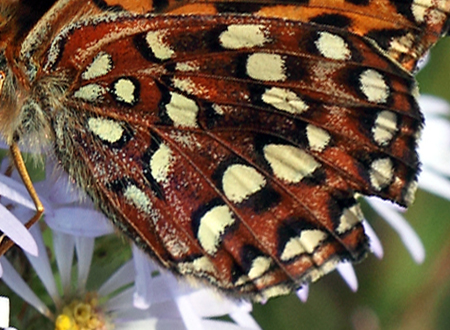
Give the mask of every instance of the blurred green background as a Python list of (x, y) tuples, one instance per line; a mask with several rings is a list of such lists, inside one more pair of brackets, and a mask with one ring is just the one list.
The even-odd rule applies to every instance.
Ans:
[[(309, 300), (304, 304), (299, 301), (295, 295), (273, 299), (264, 305), (255, 305), (253, 315), (263, 329), (269, 330), (300, 329), (330, 330), (337, 329), (374, 330), (378, 329), (389, 330), (439, 330), (450, 329), (450, 202), (425, 192), (419, 190), (415, 203), (405, 215), (420, 236), (426, 248), (426, 259), (422, 265), (415, 264), (395, 232), (366, 205), (362, 205), (367, 217), (383, 243), (385, 254), (383, 261), (370, 256), (363, 262), (355, 266), (359, 282), (359, 290), (354, 294), (335, 271), (311, 286)], [(450, 40), (443, 40), (433, 49), (429, 65), (418, 74), (421, 92), (440, 96), (450, 101)], [(92, 272), (99, 275), (94, 279), (90, 278), (90, 284), (102, 283), (109, 272), (118, 267), (130, 254), (123, 241), (108, 238), (97, 241), (96, 250), (96, 257)], [(51, 329), (52, 326), (19, 299), (12, 299), (12, 309), (19, 312), (13, 315), (11, 324), (21, 329)], [(14, 264), (33, 285), (39, 296), (46, 297), (42, 287), (29, 271), (28, 266), (19, 255)], [(0, 282), (0, 294), (10, 295), (8, 289)], [(126, 251), (119, 254), (110, 252), (119, 250)], [(117, 244), (119, 248), (110, 248)], [(26, 322), (21, 324), (19, 319)]]

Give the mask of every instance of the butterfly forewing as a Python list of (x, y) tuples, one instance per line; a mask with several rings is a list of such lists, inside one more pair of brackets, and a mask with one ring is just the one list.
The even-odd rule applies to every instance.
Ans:
[[(379, 196), (405, 206), (412, 201), (419, 164), (415, 148), (422, 117), (417, 104), (417, 86), (411, 74), (417, 61), (446, 29), (449, 1), (436, 1), (429, 5), (418, 1), (368, 1), (358, 2), (314, 1), (285, 3), (280, 1), (180, 1), (131, 3), (113, 0), (93, 3), (77, 11), (77, 1), (57, 1), (54, 8), (26, 38), (20, 53), (34, 92), (29, 98), (38, 103), (54, 135), (55, 152), (61, 164), (107, 215), (142, 248), (175, 273), (204, 280), (234, 295), (244, 295), (259, 299), (286, 293), (331, 271), (340, 260), (359, 261), (369, 250), (355, 193)], [(67, 22), (53, 14), (56, 9), (75, 17)], [(49, 82), (60, 82), (56, 101)], [(32, 38), (45, 35), (39, 45)]]

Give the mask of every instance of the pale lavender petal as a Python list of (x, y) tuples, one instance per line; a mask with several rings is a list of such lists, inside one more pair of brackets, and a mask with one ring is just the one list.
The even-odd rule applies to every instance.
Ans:
[(86, 284), (90, 269), (92, 259), (94, 250), (94, 245), (95, 239), (91, 237), (87, 237), (75, 236), (75, 245), (77, 256), (78, 264), (77, 262), (78, 268), (78, 278), (77, 289), (78, 293), (84, 293)]
[(102, 297), (106, 296), (119, 289), (129, 284), (134, 280), (135, 276), (135, 270), (133, 260), (130, 260), (124, 264), (102, 285), (98, 291), (99, 296)]
[(365, 232), (369, 239), (369, 244), (372, 252), (378, 259), (382, 259), (384, 254), (384, 251), (381, 242), (373, 229), (367, 220), (363, 220), (363, 222), (362, 222)]
[(410, 253), (412, 257), (416, 263), (423, 263), (425, 256), (425, 250), (423, 244), (418, 236), (407, 221), (397, 212), (393, 210), (390, 206), (391, 203), (384, 201), (376, 199), (368, 199), (368, 201), (375, 211), (381, 215), (388, 224), (397, 232), (406, 248)]
[(2, 196), (8, 199), (32, 210), (37, 210), (33, 202), (30, 197), (28, 192), (22, 182), (19, 182), (7, 176), (0, 174), (0, 191)]
[(30, 288), (22, 278), (15, 270), (6, 258), (2, 257), (0, 259), (2, 264), (3, 270), (3, 274), (2, 279), (5, 284), (13, 291), (24, 300), (31, 305), (42, 314), (50, 318), (52, 315), (51, 311), (48, 308), (36, 295)]
[(56, 260), (59, 272), (61, 276), (61, 282), (63, 289), (64, 295), (69, 296), (71, 292), (71, 272), (73, 260), (74, 252), (75, 241), (73, 236), (62, 233), (56, 231), (52, 231), (53, 235), (54, 248), (55, 252)]
[(116, 311), (126, 310), (131, 308), (132, 307), (134, 288), (129, 288), (127, 289), (122, 291), (118, 294), (112, 297), (105, 302), (104, 307), (106, 311), (113, 312), (116, 316), (117, 312)]
[(10, 304), (8, 298), (3, 296), (0, 296), (0, 328), (7, 328), (9, 325)]
[(0, 261), (0, 281), (3, 274), (3, 269), (1, 263)]
[(134, 264), (136, 272), (135, 285), (135, 291), (134, 296), (133, 303), (136, 308), (143, 309), (147, 309), (150, 305), (151, 300), (152, 302), (152, 290), (149, 289), (150, 283), (152, 279), (152, 272), (156, 270), (156, 269), (145, 254), (133, 244), (132, 247)]
[(437, 174), (430, 170), (426, 170), (425, 167), (419, 177), (419, 187), (430, 192), (431, 193), (446, 199), (450, 201), (450, 181), (441, 175)]
[(208, 330), (212, 329), (217, 330), (252, 330), (252, 328), (243, 327), (232, 323), (230, 322), (221, 321), (217, 320), (210, 320), (206, 319), (208, 320), (202, 320), (201, 323), (203, 327), (203, 329), (208, 329)]
[(41, 251), (37, 257), (31, 255), (27, 253), (26, 255), (30, 263), (52, 299), (57, 305), (60, 304), (61, 300), (60, 297), (53, 274), (48, 256), (46, 252), (46, 247), (44, 244), (41, 231), (39, 226), (34, 226), (29, 230), (36, 242), (39, 251)]
[(446, 116), (450, 114), (450, 107), (448, 103), (444, 100), (435, 96), (429, 95), (425, 95), (421, 94), (419, 98), (419, 104), (422, 111), (424, 112), (426, 116), (429, 115), (437, 115)]
[(162, 320), (157, 317), (152, 318), (147, 318), (144, 320), (139, 320), (122, 323), (116, 325), (115, 330), (174, 330), (186, 330), (186, 329), (182, 321), (176, 320)]
[(238, 310), (234, 312), (230, 312), (229, 315), (232, 320), (238, 325), (247, 329), (257, 330), (261, 330), (261, 328), (251, 315), (252, 308), (252, 304), (246, 301), (240, 300), (242, 301), (237, 302), (236, 304), (238, 308)]
[(102, 236), (104, 235), (113, 233), (114, 229), (110, 222), (106, 219), (104, 215), (96, 210), (79, 207), (62, 207), (54, 210), (54, 216), (45, 218), (47, 223), (51, 229), (68, 234), (77, 236), (94, 237)]
[(191, 302), (187, 296), (182, 295), (175, 297), (175, 301), (178, 307), (179, 312), (183, 320), (187, 330), (203, 330), (204, 328), (202, 325), (201, 319), (198, 317), (196, 312), (192, 306)]
[(301, 302), (306, 303), (308, 299), (309, 291), (309, 285), (307, 284), (303, 284), (296, 292), (297, 295)]
[(337, 265), (336, 269), (352, 291), (356, 292), (358, 288), (358, 281), (353, 266), (348, 262), (341, 262)]
[(0, 230), (14, 242), (18, 245), (25, 251), (31, 254), (36, 256), (38, 253), (38, 251), (36, 243), (26, 227), (4, 206), (0, 203)]

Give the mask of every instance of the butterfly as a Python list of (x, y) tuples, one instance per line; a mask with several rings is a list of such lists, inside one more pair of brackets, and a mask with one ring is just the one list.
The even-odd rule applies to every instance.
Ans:
[[(362, 224), (362, 214), (355, 195), (377, 196), (407, 207), (413, 201), (419, 166), (416, 144), (424, 120), (417, 104), (418, 89), (413, 74), (419, 59), (448, 30), (450, 1), (394, 1), (268, 0), (184, 1), (56, 0), (35, 4), (28, 1), (3, 1), (0, 11), (0, 131), (9, 144), (25, 182), (27, 177), (17, 145), (39, 147), (50, 145), (59, 163), (121, 231), (164, 267), (181, 276), (211, 284), (227, 294), (259, 300), (285, 294), (332, 271), (341, 260), (360, 261), (370, 249)], [(40, 206), (33, 221), (39, 218), (43, 210)], [(28, 185), (38, 207), (39, 201)]]

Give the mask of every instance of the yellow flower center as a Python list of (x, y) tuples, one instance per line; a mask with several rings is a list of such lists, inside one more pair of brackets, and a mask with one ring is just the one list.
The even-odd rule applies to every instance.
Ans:
[(84, 301), (77, 299), (74, 300), (64, 307), (61, 312), (57, 317), (55, 323), (55, 330), (109, 330), (113, 328), (113, 325), (107, 323), (101, 309), (98, 308), (98, 300), (90, 294), (87, 294)]

